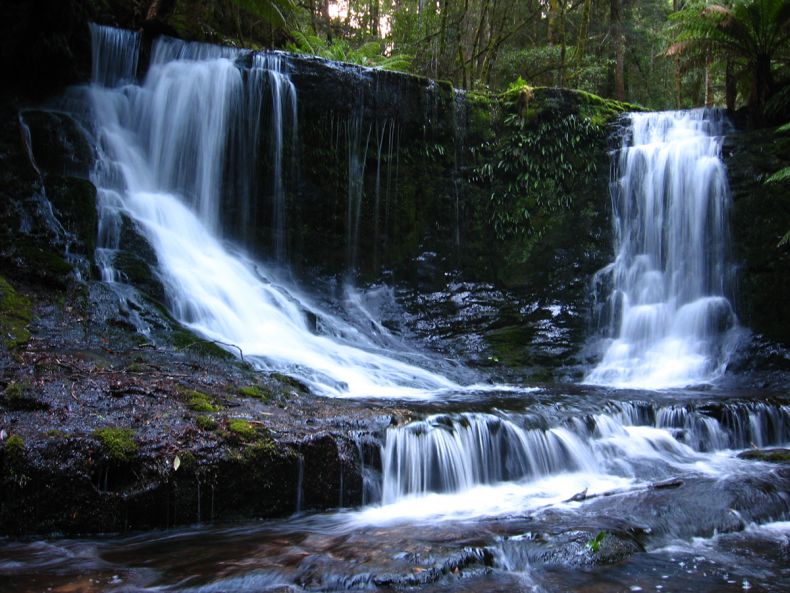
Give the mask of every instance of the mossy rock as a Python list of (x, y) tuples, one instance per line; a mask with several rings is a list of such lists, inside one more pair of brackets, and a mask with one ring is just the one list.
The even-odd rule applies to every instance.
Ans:
[(227, 427), (231, 437), (235, 437), (244, 441), (253, 441), (259, 436), (258, 432), (252, 424), (248, 420), (237, 418), (228, 419)]
[(25, 443), (23, 438), (19, 435), (12, 435), (4, 442), (3, 448), (6, 458), (11, 459), (18, 459), (25, 454)]
[(158, 301), (163, 301), (165, 294), (164, 289), (154, 269), (142, 258), (132, 251), (126, 249), (116, 253), (113, 259), (113, 268), (121, 274), (122, 280), (132, 285), (148, 296)]
[(104, 451), (109, 459), (115, 462), (122, 463), (132, 461), (137, 455), (139, 451), (139, 446), (135, 440), (135, 430), (128, 428), (109, 427), (94, 430), (93, 435), (103, 445)]
[(271, 392), (257, 385), (251, 385), (247, 386), (242, 386), (237, 389), (238, 393), (242, 396), (260, 400), (260, 401), (265, 402), (269, 401), (272, 396)]
[(2, 402), (8, 409), (25, 411), (42, 410), (50, 409), (47, 404), (38, 400), (32, 393), (32, 386), (26, 382), (12, 382), (7, 385), (2, 394)]
[(294, 377), (278, 372), (274, 372), (269, 376), (282, 384), (294, 389), (299, 392), (306, 393), (310, 393), (310, 387), (305, 383)]
[(186, 400), (187, 406), (194, 411), (199, 412), (215, 412), (222, 408), (218, 404), (217, 406), (215, 399), (210, 395), (201, 391), (192, 389), (179, 387), (178, 391)]
[(215, 431), (218, 427), (218, 422), (210, 416), (206, 415), (200, 415), (195, 419), (196, 424), (200, 429), (204, 431), (211, 432)]
[(55, 208), (58, 218), (65, 229), (73, 234), (79, 240), (79, 252), (92, 260), (96, 244), (96, 238), (98, 234), (98, 216), (96, 206), (96, 188), (89, 180), (73, 177), (48, 175), (46, 181), (47, 197)]
[(67, 279), (72, 270), (72, 266), (50, 247), (43, 244), (31, 238), (21, 237), (16, 240), (14, 252), (17, 267), (24, 271), (28, 275), (47, 285), (58, 288), (64, 288), (67, 283)]
[(773, 463), (790, 464), (790, 449), (778, 448), (774, 448), (772, 449), (762, 449), (746, 451), (739, 454), (738, 457), (743, 459), (761, 461)]
[(228, 361), (235, 360), (236, 357), (230, 352), (222, 348), (214, 342), (202, 338), (188, 329), (180, 325), (170, 317), (174, 326), (170, 337), (173, 347), (178, 350)]
[(7, 348), (14, 348), (24, 344), (31, 338), (28, 326), (33, 317), (31, 300), (16, 291), (6, 279), (0, 276), (0, 342)]
[(45, 111), (28, 110), (21, 113), (22, 120), (29, 128), (33, 155), (38, 168), (47, 174), (74, 176), (87, 178), (95, 159), (95, 151), (75, 120), (67, 114)]

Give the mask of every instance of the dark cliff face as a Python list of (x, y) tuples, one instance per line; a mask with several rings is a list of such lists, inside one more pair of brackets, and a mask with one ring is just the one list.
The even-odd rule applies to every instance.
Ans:
[(790, 344), (790, 309), (787, 305), (790, 300), (790, 252), (787, 245), (779, 246), (779, 241), (790, 229), (790, 193), (788, 183), (765, 183), (769, 176), (790, 163), (790, 136), (777, 134), (772, 130), (759, 130), (751, 132), (736, 132), (726, 139), (723, 152), (733, 197), (732, 230), (734, 258), (738, 267), (736, 298), (736, 309), (742, 324), (755, 332), (758, 348), (750, 351), (771, 368), (790, 370), (786, 352), (770, 344), (780, 344), (787, 348)]

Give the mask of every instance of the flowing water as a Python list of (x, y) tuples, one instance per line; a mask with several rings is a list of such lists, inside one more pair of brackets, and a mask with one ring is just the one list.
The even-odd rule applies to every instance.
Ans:
[[(155, 43), (149, 71), (143, 83), (107, 87), (98, 79), (90, 89), (101, 153), (94, 179), (100, 199), (100, 258), (106, 280), (116, 280), (111, 258), (118, 245), (122, 214), (133, 218), (155, 250), (170, 309), (178, 320), (207, 338), (235, 346), (263, 368), (276, 368), (299, 376), (319, 393), (337, 396), (427, 397), (439, 392), (463, 388), (455, 381), (405, 361), (392, 351), (382, 351), (361, 331), (316, 307), (296, 289), (279, 282), (275, 274), (221, 239), (225, 178), (254, 177), (253, 164), (249, 159), (226, 166), (224, 155), (230, 144), (233, 154), (254, 154), (258, 139), (254, 133), (232, 134), (235, 123), (250, 105), (260, 110), (260, 72), (266, 72), (274, 95), (275, 114), (282, 109), (282, 96), (295, 97), (292, 84), (286, 81), (280, 60), (254, 55), (252, 70), (243, 66), (244, 55), (239, 51), (165, 39)], [(284, 251), (281, 181), (275, 183), (275, 252), (280, 259)], [(282, 115), (271, 117), (275, 151), (275, 179), (282, 174)], [(96, 55), (127, 41), (112, 29), (95, 28), (94, 36), (100, 39)], [(321, 332), (313, 331), (310, 319), (320, 319)], [(358, 224), (349, 208), (350, 225)], [(104, 39), (95, 31), (107, 30)], [(350, 164), (364, 160), (349, 158)]]
[(625, 387), (660, 388), (688, 386), (708, 382), (724, 374), (737, 319), (727, 298), (732, 271), (727, 261), (728, 240), (727, 221), (729, 194), (726, 172), (719, 153), (727, 122), (720, 112), (710, 110), (633, 114), (615, 165), (611, 187), (615, 238), (615, 260), (595, 277), (599, 289), (604, 289), (603, 319), (612, 337), (600, 363), (586, 378), (587, 383)]
[[(260, 367), (296, 374), (322, 395), (408, 398), (409, 422), (375, 433), (360, 432), (358, 470), (365, 483), (364, 507), (235, 526), (205, 526), (127, 536), (0, 542), (0, 591), (190, 591), (534, 591), (785, 591), (790, 589), (790, 474), (781, 466), (739, 458), (741, 450), (790, 443), (790, 402), (785, 398), (684, 390), (650, 392), (576, 385), (520, 390), (503, 386), (461, 386), (463, 373), (428, 354), (414, 353), (379, 322), (376, 310), (394, 299), (384, 285), (365, 293), (346, 287), (341, 308), (361, 320), (357, 326), (321, 307), (224, 237), (225, 216), (253, 216), (255, 188), (237, 177), (254, 174), (255, 157), (227, 162), (223, 155), (255, 155), (263, 133), (273, 141), (273, 175), (284, 175), (286, 138), (296, 129), (296, 93), (281, 57), (161, 39), (155, 44), (146, 80), (135, 84), (138, 39), (132, 34), (93, 26), (96, 55), (94, 84), (88, 89), (100, 155), (94, 175), (100, 210), (99, 260), (106, 282), (123, 281), (113, 265), (125, 216), (135, 223), (154, 247), (173, 316), (206, 337), (237, 346)], [(634, 115), (614, 183), (618, 259), (598, 279), (609, 286), (611, 342), (601, 364), (586, 378), (589, 383), (655, 386), (710, 382), (726, 365), (726, 340), (736, 321), (726, 297), (726, 180), (718, 155), (722, 123), (710, 113)], [(367, 128), (352, 118), (347, 124), (350, 176), (365, 164), (356, 151), (391, 149), (397, 123)], [(355, 213), (363, 196), (348, 184), (349, 245), (345, 245), (353, 267)], [(270, 246), (278, 260), (286, 254), (277, 222)], [(302, 510), (305, 467), (301, 464), (294, 508)], [(240, 196), (242, 214), (227, 209), (228, 190)], [(389, 196), (377, 171), (376, 201)], [(376, 460), (365, 455), (372, 442)]]

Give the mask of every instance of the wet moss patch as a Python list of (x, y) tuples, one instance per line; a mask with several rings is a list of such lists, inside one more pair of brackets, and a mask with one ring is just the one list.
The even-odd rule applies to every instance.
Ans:
[(773, 463), (779, 463), (786, 464), (790, 463), (790, 449), (776, 448), (772, 449), (762, 449), (746, 451), (740, 454), (739, 457), (743, 459), (762, 461)]
[(196, 418), (196, 425), (202, 430), (209, 432), (214, 431), (218, 428), (218, 422), (209, 416), (201, 415)]
[(257, 436), (257, 431), (249, 421), (237, 418), (228, 419), (228, 429), (232, 435), (246, 441), (254, 440)]
[(8, 383), (2, 394), (2, 403), (7, 407), (14, 410), (25, 410), (29, 411), (36, 410), (44, 410), (50, 408), (47, 404), (38, 400), (33, 393), (31, 384), (25, 381)]
[(28, 325), (32, 319), (32, 303), (27, 297), (17, 292), (6, 279), (0, 276), (0, 341), (7, 348), (14, 348), (24, 344), (31, 338)]
[(135, 440), (135, 431), (131, 429), (127, 428), (108, 427), (95, 430), (92, 435), (103, 445), (105, 453), (112, 461), (119, 462), (128, 462), (132, 460), (136, 457), (139, 450), (139, 446)]
[(237, 391), (242, 396), (260, 400), (260, 401), (265, 402), (269, 401), (272, 395), (269, 391), (262, 388), (256, 385), (251, 385), (249, 386), (245, 386), (239, 387)]
[(208, 394), (198, 390), (181, 387), (179, 387), (178, 391), (186, 400), (187, 406), (194, 411), (199, 412), (215, 412), (222, 408), (216, 402), (213, 397)]
[(11, 435), (5, 442), (3, 447), (5, 455), (10, 459), (18, 458), (24, 454), (25, 448), (25, 443), (23, 438), (19, 435)]

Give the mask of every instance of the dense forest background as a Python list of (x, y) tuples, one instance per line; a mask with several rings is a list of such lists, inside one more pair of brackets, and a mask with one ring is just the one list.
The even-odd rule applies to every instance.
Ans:
[(790, 112), (790, 0), (135, 0), (9, 0), (5, 6), (0, 47), (7, 88), (21, 87), (23, 94), (43, 94), (86, 77), (89, 72), (89, 45), (84, 24), (87, 20), (159, 34), (252, 48), (276, 48), (322, 56), (330, 59), (399, 70), (450, 82), (457, 88), (478, 92), (499, 92), (523, 85), (574, 88), (653, 109), (685, 108), (703, 105), (724, 105), (757, 126), (785, 123)]
[(233, 44), (282, 48), (360, 64), (396, 69), (451, 82), (458, 88), (480, 91), (501, 91), (523, 81), (530, 85), (571, 87), (657, 109), (723, 104), (734, 110), (748, 105), (755, 120), (779, 121), (790, 109), (790, 0), (502, 0), (212, 0), (200, 3), (186, 0), (140, 2), (139, 12), (149, 19), (162, 17), (182, 35)]

